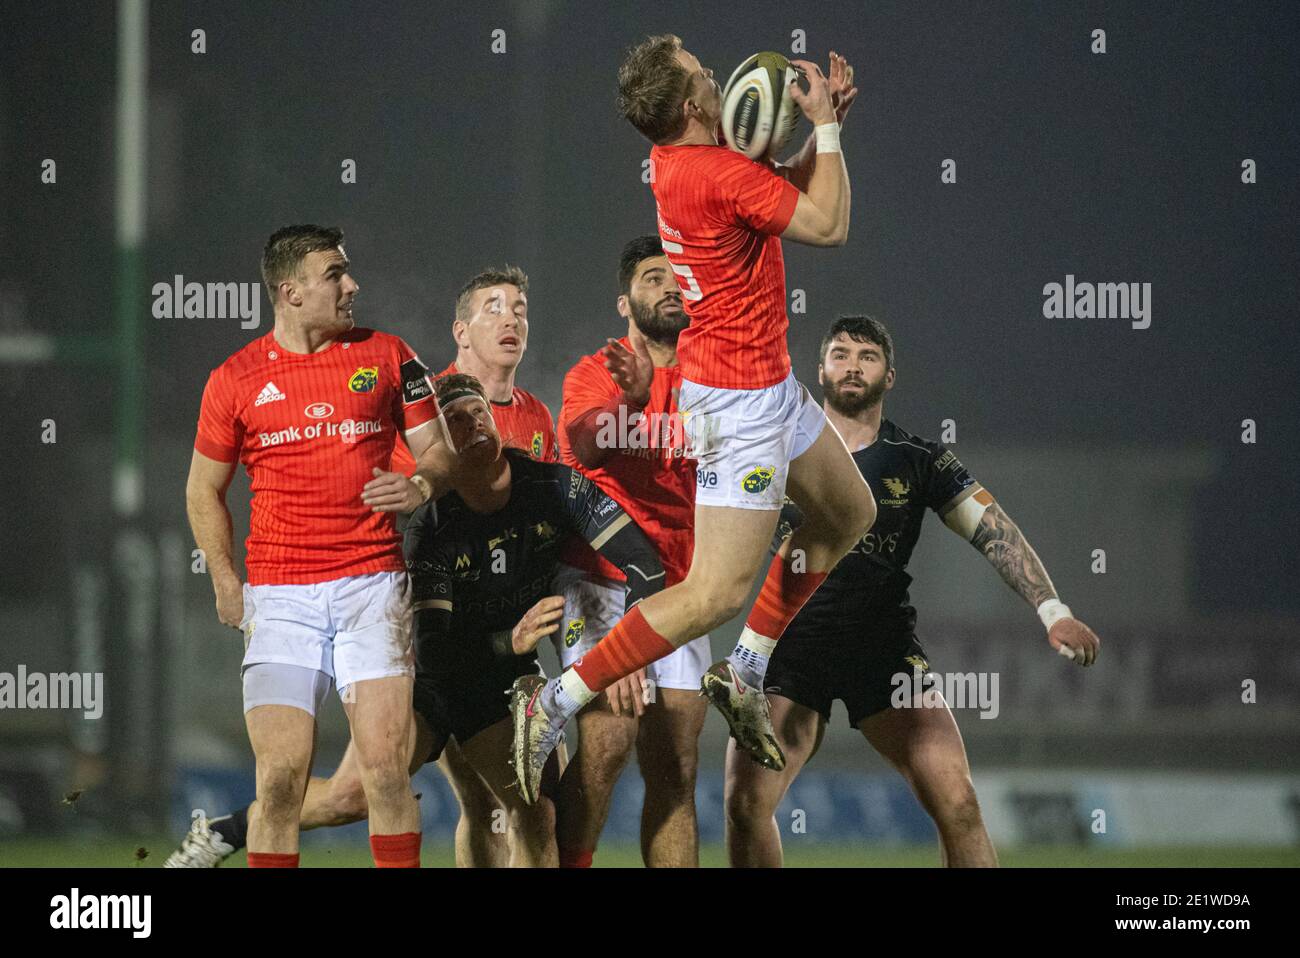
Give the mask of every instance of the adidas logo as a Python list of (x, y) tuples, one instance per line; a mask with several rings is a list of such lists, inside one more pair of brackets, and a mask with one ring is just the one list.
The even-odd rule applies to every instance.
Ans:
[(279, 390), (277, 386), (272, 382), (268, 382), (261, 391), (255, 401), (255, 406), (260, 406), (270, 402), (287, 399), (285, 394)]

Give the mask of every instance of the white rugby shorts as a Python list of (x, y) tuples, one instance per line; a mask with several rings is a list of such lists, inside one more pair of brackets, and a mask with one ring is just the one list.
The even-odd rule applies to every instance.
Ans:
[(331, 677), (342, 695), (353, 682), (385, 677), (414, 675), (411, 592), (408, 574), (403, 571), (350, 576), (313, 584), (269, 584), (243, 587), (244, 616), (240, 626), (246, 639), (242, 670), (262, 663), (275, 663), (317, 670)]
[(683, 379), (678, 399), (691, 455), (697, 460), (696, 503), (709, 506), (771, 510), (779, 510), (784, 502), (790, 462), (803, 454), (819, 436), (827, 421), (823, 411), (792, 373), (780, 383), (751, 391), (704, 386)]
[[(555, 577), (555, 592), (565, 597), (564, 616), (553, 638), (562, 666), (567, 668), (593, 648), (623, 618), (625, 607), (625, 589), (622, 584), (597, 577), (562, 563)], [(646, 667), (646, 677), (659, 687), (699, 691), (702, 676), (712, 662), (709, 638), (707, 634), (687, 643)]]

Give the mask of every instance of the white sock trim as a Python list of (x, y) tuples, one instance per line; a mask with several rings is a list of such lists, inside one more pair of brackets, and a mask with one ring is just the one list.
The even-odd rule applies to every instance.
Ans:
[(770, 657), (778, 640), (761, 635), (745, 625), (737, 643), (738, 647), (747, 649), (765, 657)]

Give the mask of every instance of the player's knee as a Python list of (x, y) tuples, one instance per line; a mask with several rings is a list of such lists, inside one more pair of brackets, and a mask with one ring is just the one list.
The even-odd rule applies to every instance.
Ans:
[(724, 805), (728, 828), (734, 831), (749, 832), (761, 827), (773, 817), (776, 806), (764, 795), (745, 789), (733, 789), (727, 793)]
[(257, 799), (263, 815), (274, 817), (297, 815), (302, 802), (302, 781), (306, 771), (290, 759), (259, 760), (257, 772)]
[(361, 782), (364, 790), (368, 793), (390, 796), (409, 788), (410, 777), (406, 762), (403, 757), (395, 752), (387, 753), (365, 757), (360, 763), (362, 771)]
[(687, 800), (694, 801), (697, 763), (694, 755), (683, 755), (671, 754), (658, 756), (648, 760), (647, 756), (639, 756), (639, 765), (644, 783), (647, 801), (654, 800), (664, 804), (679, 804)]
[(967, 774), (948, 779), (943, 785), (932, 789), (925, 802), (931, 809), (937, 825), (947, 833), (964, 833), (983, 828), (982, 815), (973, 784)]

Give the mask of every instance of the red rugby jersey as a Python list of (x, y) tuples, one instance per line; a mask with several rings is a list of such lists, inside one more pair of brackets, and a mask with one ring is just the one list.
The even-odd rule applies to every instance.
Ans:
[[(620, 447), (596, 470), (584, 468), (573, 454), (567, 431), (574, 421), (622, 393), (606, 368), (601, 352), (584, 357), (565, 375), (560, 436), (561, 461), (588, 476), (629, 514), (655, 546), (666, 572), (667, 586), (682, 581), (688, 572), (693, 552), (693, 525), (696, 476), (695, 460), (683, 457), (685, 440), (677, 412), (676, 395), (682, 379), (680, 366), (656, 367), (649, 401), (638, 424), (611, 423), (611, 436), (620, 437)], [(619, 570), (576, 538), (566, 545), (563, 560), (588, 572), (621, 581), (623, 577)], [(640, 436), (631, 442), (630, 434), (639, 424)], [(632, 346), (626, 337), (620, 341), (629, 351)]]
[[(526, 451), (534, 458), (543, 461), (558, 461), (559, 455), (553, 418), (547, 406), (525, 390), (514, 387), (511, 401), (505, 403), (491, 402), (491, 411), (504, 445)], [(416, 464), (405, 444), (399, 441), (395, 447), (389, 470), (401, 472), (408, 476), (414, 473)], [(460, 371), (453, 362), (434, 378)]]
[(439, 411), (424, 365), (400, 337), (356, 327), (316, 354), (297, 354), (281, 347), (270, 332), (245, 346), (210, 374), (203, 395), (195, 443), (196, 451), (216, 461), (242, 461), (251, 480), (252, 500), (246, 563), (249, 584), (309, 584), (348, 576), (405, 569), (394, 513), (374, 513), (361, 499), (362, 486), (372, 478), (372, 469), (388, 465), (397, 435), (436, 418)]
[(720, 145), (655, 146), (651, 150), (653, 192), (656, 199), (659, 230), (666, 254), (674, 270), (691, 323), (679, 336), (677, 355), (684, 379), (704, 385), (732, 389), (758, 389), (784, 381), (791, 369), (786, 339), (788, 324), (783, 257), (779, 236), (792, 218), (799, 196), (799, 190), (768, 167)]

